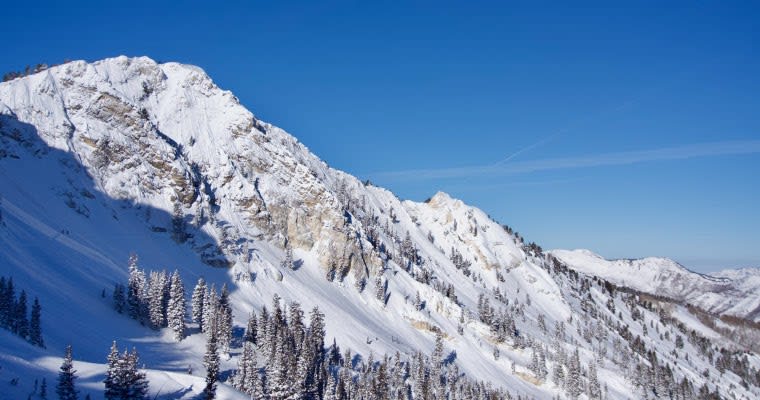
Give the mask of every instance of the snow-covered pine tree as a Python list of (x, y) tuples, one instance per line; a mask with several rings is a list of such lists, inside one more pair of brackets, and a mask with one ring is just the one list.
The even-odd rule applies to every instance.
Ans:
[(291, 246), (287, 243), (285, 250), (285, 257), (282, 262), (280, 266), (284, 269), (291, 270), (295, 269), (295, 265), (293, 257), (293, 254)]
[(337, 381), (332, 373), (329, 373), (328, 376), (324, 396), (324, 400), (338, 400), (336, 391), (337, 387)]
[(256, 313), (252, 312), (249, 317), (243, 339), (245, 342), (249, 342), (255, 345), (258, 344), (257, 336), (258, 334), (258, 321)]
[(217, 308), (217, 339), (219, 344), (219, 348), (222, 353), (229, 353), (232, 339), (233, 323), (232, 310), (229, 298), (229, 291), (225, 282), (222, 287)]
[[(215, 285), (212, 284), (204, 296), (203, 315), (202, 320), (203, 318), (203, 332), (208, 335), (211, 328), (212, 322), (213, 320), (217, 319), (218, 303), (219, 300)], [(215, 329), (218, 329), (218, 325), (214, 322)]]
[(131, 254), (129, 260), (129, 275), (127, 291), (127, 303), (128, 313), (132, 318), (142, 322), (145, 318), (144, 311), (146, 307), (144, 303), (144, 297), (143, 293), (146, 285), (146, 280), (144, 272), (138, 268), (137, 263), (138, 260), (136, 254)]
[(216, 389), (219, 371), (219, 361), (217, 335), (216, 319), (214, 317), (208, 321), (211, 325), (207, 326), (208, 336), (206, 348), (206, 352), (204, 356), (203, 363), (206, 370), (206, 385), (203, 392), (203, 398), (207, 400), (213, 400), (216, 396)]
[(14, 333), (15, 333), (22, 338), (26, 339), (29, 334), (29, 321), (27, 315), (27, 297), (26, 293), (23, 289), (20, 294), (17, 302), (15, 306), (14, 327)]
[(201, 277), (198, 281), (193, 291), (191, 303), (192, 309), (192, 321), (198, 323), (202, 332), (203, 330), (203, 321), (204, 309), (206, 290), (206, 285), (205, 280)]
[(375, 295), (376, 299), (382, 302), (386, 301), (385, 300), (386, 292), (385, 285), (382, 278), (382, 274), (380, 271), (375, 277), (374, 281), (375, 287)]
[(309, 345), (304, 345), (301, 350), (298, 356), (295, 374), (296, 378), (297, 390), (296, 397), (304, 399), (311, 399), (316, 397), (317, 393), (317, 387), (314, 380), (316, 370), (314, 348)]
[(156, 330), (166, 326), (165, 321), (165, 311), (163, 307), (164, 301), (164, 282), (166, 278), (163, 272), (152, 271), (150, 274), (148, 286), (148, 305), (150, 326)]
[(45, 347), (44, 342), (42, 337), (41, 326), (41, 306), (37, 297), (35, 296), (31, 311), (31, 316), (29, 328), (29, 342), (34, 345), (40, 347)]
[(135, 400), (147, 400), (147, 396), (149, 387), (149, 383), (147, 379), (144, 371), (139, 370), (139, 357), (136, 349), (133, 348), (132, 352), (128, 354), (125, 350), (125, 354), (123, 357), (123, 361), (126, 365), (126, 372), (124, 380), (127, 395), (126, 399)]
[(267, 375), (270, 385), (270, 398), (273, 400), (284, 400), (290, 397), (295, 392), (293, 383), (290, 376), (290, 363), (288, 351), (287, 335), (283, 334), (276, 337), (276, 348), (274, 361), (268, 366)]
[(75, 386), (75, 380), (77, 379), (76, 372), (73, 367), (72, 349), (71, 345), (66, 345), (65, 354), (58, 376), (58, 380), (56, 388), (56, 392), (60, 400), (78, 400), (78, 391)]
[(577, 399), (582, 392), (583, 386), (583, 382), (581, 376), (581, 370), (579, 352), (577, 347), (573, 355), (569, 360), (568, 367), (568, 372), (566, 382), (566, 388), (568, 395), (571, 399)]
[(233, 384), (235, 388), (253, 397), (255, 391), (256, 381), (258, 377), (258, 369), (254, 344), (246, 341), (243, 345), (243, 351), (238, 362), (238, 367)]
[(175, 340), (180, 341), (185, 338), (185, 318), (186, 310), (184, 286), (180, 277), (179, 273), (175, 270), (171, 278), (171, 282), (167, 315), (168, 324), (174, 333)]
[(445, 398), (445, 385), (443, 385), (442, 375), (443, 361), (443, 335), (441, 331), (436, 331), (436, 340), (434, 349), (431, 356), (430, 376), (431, 382), (431, 390), (437, 398)]
[(114, 340), (107, 361), (108, 365), (104, 382), (105, 387), (104, 396), (106, 400), (142, 400), (147, 399), (149, 384), (144, 371), (139, 370), (139, 357), (136, 349), (133, 348), (132, 353), (125, 349), (123, 353), (119, 353), (116, 342)]
[(325, 330), (325, 315), (315, 306), (310, 313), (309, 338), (309, 344), (314, 350), (314, 385), (318, 393), (321, 393), (324, 389), (326, 379), (326, 373), (322, 365), (324, 364), (325, 354), (324, 348)]
[(113, 341), (110, 352), (107, 358), (107, 365), (106, 376), (104, 380), (105, 389), (104, 394), (106, 400), (118, 400), (123, 396), (122, 389), (123, 384), (122, 379), (122, 374), (120, 371), (120, 357), (116, 341)]
[(306, 331), (304, 323), (304, 314), (299, 302), (292, 301), (289, 305), (289, 321), (290, 334), (296, 346), (300, 348), (303, 343)]
[(596, 363), (592, 361), (589, 366), (588, 375), (588, 397), (591, 399), (601, 399), (602, 395), (601, 387), (598, 378)]

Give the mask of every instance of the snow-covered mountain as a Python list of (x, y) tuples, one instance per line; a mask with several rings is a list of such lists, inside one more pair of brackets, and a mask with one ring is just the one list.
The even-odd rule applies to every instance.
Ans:
[(716, 314), (736, 316), (760, 322), (760, 270), (752, 268), (737, 270), (727, 270), (709, 275), (696, 273), (669, 259), (652, 257), (641, 259), (608, 260), (588, 250), (556, 250), (549, 252), (572, 268), (585, 274), (601, 277), (618, 285), (632, 288), (643, 292), (666, 297), (693, 305)]
[[(0, 398), (26, 398), (38, 377), (53, 382), (65, 345), (72, 344), (82, 392), (101, 399), (106, 356), (113, 340), (139, 348), (154, 394), (166, 398), (192, 398), (202, 391), (205, 336), (192, 328), (187, 339), (176, 343), (168, 329), (154, 331), (114, 311), (109, 297), (114, 284), (126, 282), (129, 253), (138, 253), (143, 269), (177, 269), (188, 286), (201, 277), (218, 286), (230, 285), (235, 327), (242, 332), (251, 311), (259, 312), (276, 294), (307, 309), (317, 306), (325, 313), (327, 339), (368, 359), (398, 352), (408, 359), (417, 351), (432, 352), (437, 335), (442, 336), (448, 374), (441, 380), (454, 389), (453, 364), (468, 377), (525, 398), (585, 397), (614, 399), (704, 395), (708, 392), (745, 400), (760, 397), (760, 358), (750, 344), (757, 327), (727, 322), (669, 300), (616, 289), (605, 280), (643, 292), (652, 292), (640, 275), (622, 281), (593, 269), (596, 264), (615, 269), (586, 255), (580, 266), (560, 253), (544, 254), (480, 211), (440, 192), (425, 202), (400, 201), (391, 193), (329, 167), (287, 132), (259, 120), (197, 67), (173, 63), (159, 64), (147, 58), (119, 57), (91, 63), (75, 61), (0, 85), (0, 275), (13, 277), (16, 286), (39, 298), (43, 308), (42, 328), (46, 349), (37, 348), (8, 333), (0, 331)], [(665, 293), (660, 285), (653, 292), (678, 299), (677, 294), (714, 290), (732, 277), (683, 282), (683, 289)], [(681, 282), (676, 265), (661, 264), (648, 273), (663, 285)], [(399, 379), (417, 399), (421, 397), (418, 381), (438, 370), (432, 368), (424, 374)], [(223, 378), (236, 368), (241, 349), (236, 346), (222, 364)], [(219, 386), (220, 398), (249, 398), (226, 383)], [(358, 365), (351, 372), (371, 377), (378, 365)], [(357, 390), (367, 381), (358, 378), (349, 385)], [(468, 397), (452, 388), (449, 398)], [(584, 277), (566, 265), (601, 278)], [(282, 263), (292, 251), (294, 263)]]

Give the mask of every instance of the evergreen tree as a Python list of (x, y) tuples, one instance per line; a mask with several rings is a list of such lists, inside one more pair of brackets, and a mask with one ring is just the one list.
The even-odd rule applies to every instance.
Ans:
[(40, 393), (39, 394), (41, 399), (46, 400), (47, 398), (47, 384), (46, 379), (47, 378), (43, 377), (41, 383), (40, 389)]
[(5, 277), (0, 277), (0, 327), (6, 328), (10, 327), (11, 311), (14, 301), (12, 293), (13, 287), (12, 277), (6, 281)]
[(322, 393), (327, 379), (327, 373), (322, 366), (325, 361), (325, 345), (324, 341), (325, 337), (325, 315), (315, 306), (310, 313), (309, 335), (308, 340), (310, 346), (314, 349), (313, 374), (313, 385), (317, 393)]
[(2, 326), (13, 331), (15, 323), (15, 313), (16, 297), (14, 285), (12, 276), (10, 277), (7, 282), (2, 298)]
[(174, 333), (175, 340), (180, 341), (185, 338), (185, 315), (186, 311), (184, 287), (178, 272), (175, 270), (171, 278), (171, 283), (168, 308), (167, 313), (168, 324)]
[(270, 395), (272, 400), (283, 400), (288, 398), (294, 391), (293, 383), (290, 378), (290, 364), (289, 359), (287, 338), (284, 334), (276, 337), (275, 341), (276, 343), (275, 357), (272, 363), (268, 367), (267, 376), (271, 379), (270, 384)]
[(232, 337), (233, 325), (232, 310), (229, 298), (229, 291), (225, 282), (222, 287), (217, 310), (217, 338), (220, 349), (222, 353), (229, 353)]
[(217, 319), (219, 298), (214, 284), (213, 284), (207, 289), (209, 289), (204, 296), (202, 324), (202, 331), (208, 335), (211, 328), (212, 321), (216, 330), (218, 326), (215, 320)]
[(206, 371), (206, 385), (203, 392), (203, 398), (207, 400), (215, 399), (216, 395), (216, 388), (219, 371), (219, 361), (217, 337), (216, 335), (217, 329), (215, 319), (211, 319), (211, 324), (208, 328), (209, 335), (207, 341), (206, 352), (203, 360)]
[(126, 302), (124, 290), (124, 286), (121, 284), (115, 284), (113, 292), (113, 305), (115, 310), (119, 313), (123, 313), (126, 306)]
[(254, 344), (258, 344), (257, 338), (258, 332), (258, 321), (255, 312), (252, 312), (249, 318), (244, 336), (243, 338), (245, 342), (248, 342)]
[(375, 277), (374, 283), (376, 292), (375, 293), (376, 299), (382, 302), (386, 301), (385, 300), (386, 292), (385, 285), (382, 278), (382, 274), (378, 273)]
[(35, 297), (31, 311), (31, 317), (29, 333), (29, 339), (30, 343), (36, 346), (41, 347), (45, 347), (41, 331), (41, 307), (39, 301), (37, 297)]
[(129, 277), (127, 291), (127, 301), (128, 313), (132, 318), (142, 322), (145, 317), (145, 308), (143, 291), (146, 285), (145, 273), (137, 267), (137, 255), (131, 254), (129, 260)]
[(14, 333), (23, 338), (26, 339), (29, 334), (29, 321), (27, 315), (27, 297), (26, 293), (23, 289), (20, 294), (17, 302), (15, 306), (14, 327)]
[(257, 385), (261, 385), (258, 381), (258, 368), (257, 364), (254, 344), (246, 341), (243, 346), (243, 351), (238, 362), (238, 367), (235, 378), (233, 382), (235, 388), (251, 396), (255, 394)]
[(73, 368), (72, 349), (70, 344), (66, 348), (63, 362), (60, 368), (56, 390), (56, 392), (60, 400), (78, 400), (78, 392), (75, 387), (76, 372)]
[(569, 361), (567, 379), (566, 383), (568, 395), (571, 399), (577, 399), (582, 392), (583, 384), (581, 377), (579, 351), (577, 347)]
[(431, 391), (439, 398), (444, 398), (445, 387), (442, 381), (443, 355), (443, 335), (439, 330), (436, 334), (436, 340), (434, 349), (431, 358), (430, 374), (431, 376)]
[(121, 370), (120, 357), (117, 346), (116, 341), (113, 341), (110, 352), (107, 358), (107, 363), (108, 365), (104, 382), (105, 386), (105, 390), (104, 395), (107, 400), (117, 400), (123, 398), (123, 384)]
[(125, 349), (123, 353), (119, 354), (116, 343), (114, 340), (108, 358), (108, 367), (106, 372), (104, 397), (108, 400), (142, 400), (147, 399), (149, 384), (145, 372), (139, 370), (139, 358), (136, 348), (131, 353)]
[(125, 384), (127, 397), (124, 399), (135, 400), (140, 400), (147, 399), (149, 384), (145, 372), (139, 370), (139, 357), (136, 349), (133, 348), (132, 352), (130, 353), (125, 352), (122, 358), (125, 365), (126, 363), (126, 371), (124, 381)]
[(592, 361), (589, 366), (588, 379), (589, 379), (588, 386), (588, 397), (591, 399), (601, 399), (602, 393), (600, 384), (598, 378), (596, 363)]
[(201, 330), (203, 331), (203, 320), (205, 299), (206, 289), (206, 285), (205, 280), (201, 277), (198, 281), (193, 291), (191, 303), (192, 309), (192, 321), (198, 323)]
[(290, 270), (294, 270), (295, 268), (295, 264), (294, 262), (292, 249), (289, 244), (287, 245), (286, 246), (285, 253), (285, 257), (281, 264), (282, 268)]
[(156, 272), (151, 272), (148, 287), (148, 303), (150, 324), (153, 329), (159, 329), (166, 326), (166, 308), (164, 307), (165, 301), (164, 302), (165, 293), (164, 289), (166, 282), (166, 276), (165, 272)]

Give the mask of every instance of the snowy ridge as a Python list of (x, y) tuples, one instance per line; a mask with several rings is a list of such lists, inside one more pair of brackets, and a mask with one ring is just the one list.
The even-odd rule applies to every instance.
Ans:
[[(720, 376), (712, 356), (720, 346), (747, 355), (750, 368), (760, 368), (760, 358), (744, 342), (706, 324), (683, 307), (666, 304), (652, 306), (618, 292), (610, 293), (600, 281), (577, 277), (532, 248), (481, 211), (439, 192), (426, 202), (401, 201), (387, 190), (364, 184), (348, 174), (330, 168), (287, 132), (257, 119), (230, 92), (218, 88), (200, 68), (174, 63), (159, 64), (148, 58), (117, 57), (92, 63), (77, 60), (27, 77), (0, 84), (0, 271), (41, 300), (46, 349), (37, 349), (10, 335), (0, 335), (0, 362), (4, 374), (23, 377), (17, 387), (0, 383), (0, 398), (27, 397), (33, 379), (44, 376), (52, 383), (65, 344), (72, 344), (84, 391), (98, 399), (101, 395), (105, 357), (112, 340), (138, 348), (150, 374), (152, 394), (173, 398), (193, 398), (201, 391), (205, 336), (196, 332), (177, 344), (168, 330), (155, 332), (113, 311), (110, 300), (100, 292), (126, 280), (128, 254), (136, 251), (144, 269), (178, 269), (187, 286), (202, 276), (211, 283), (231, 285), (235, 326), (244, 327), (249, 312), (270, 304), (274, 293), (307, 309), (317, 306), (326, 314), (327, 339), (362, 355), (431, 351), (437, 329), (445, 334), (445, 351), (466, 375), (519, 395), (543, 398), (568, 395), (573, 387), (538, 373), (531, 357), (545, 352), (548, 371), (563, 365), (576, 348), (585, 374), (593, 363), (606, 387), (605, 398), (618, 399), (647, 397), (652, 384), (633, 381), (634, 366), (648, 365), (655, 375), (667, 363), (674, 381), (688, 379), (692, 385), (747, 399), (760, 397), (760, 388), (732, 371), (715, 380), (700, 375)], [(609, 263), (586, 252), (551, 252), (578, 271), (611, 280), (619, 273), (625, 284), (642, 291), (661, 291), (679, 284), (675, 293), (717, 292), (733, 278), (692, 278), (680, 265), (665, 261)], [(292, 249), (297, 266), (292, 270), (281, 265), (287, 249)], [(239, 348), (221, 366), (228, 373), (236, 367)], [(223, 398), (246, 398), (226, 384), (222, 384)], [(642, 346), (657, 355), (655, 363), (641, 356)], [(386, 299), (378, 300), (378, 283), (385, 288)], [(707, 337), (713, 344), (704, 348), (698, 338)], [(683, 327), (660, 319), (666, 314)], [(676, 335), (686, 342), (677, 348)], [(592, 385), (584, 375), (583, 387)]]
[(554, 250), (550, 253), (577, 271), (603, 278), (618, 285), (632, 288), (647, 293), (667, 297), (693, 305), (717, 314), (724, 314), (749, 319), (756, 322), (760, 321), (760, 275), (756, 269), (729, 270), (710, 275), (700, 274), (689, 270), (671, 259), (651, 257), (633, 260), (608, 260), (587, 250)]

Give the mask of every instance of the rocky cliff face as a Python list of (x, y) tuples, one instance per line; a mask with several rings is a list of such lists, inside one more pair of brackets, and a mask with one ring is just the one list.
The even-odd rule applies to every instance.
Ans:
[[(379, 261), (362, 253), (362, 226), (344, 217), (349, 197), (338, 198), (337, 188), (350, 188), (355, 196), (360, 186), (352, 177), (330, 169), (289, 134), (256, 119), (230, 92), (219, 89), (201, 69), (174, 63), (160, 65), (149, 59), (120, 57), (90, 64), (78, 60), (1, 87), (0, 98), (11, 104), (0, 106), (11, 125), (11, 118), (34, 126), (40, 138), (49, 146), (76, 155), (101, 190), (109, 196), (165, 210), (174, 216), (174, 221), (157, 221), (146, 215), (146, 222), (155, 230), (183, 230), (174, 233), (178, 241), (185, 241), (198, 250), (209, 264), (246, 269), (251, 260), (250, 248), (254, 239), (263, 238), (279, 245), (318, 251), (325, 266), (347, 264), (351, 268), (378, 267)], [(31, 144), (33, 140), (23, 141), (24, 129), (17, 129), (3, 137), (7, 157), (13, 156), (13, 142)], [(194, 242), (193, 230), (203, 230), (220, 244)], [(68, 199), (73, 203), (84, 201), (76, 195)]]

